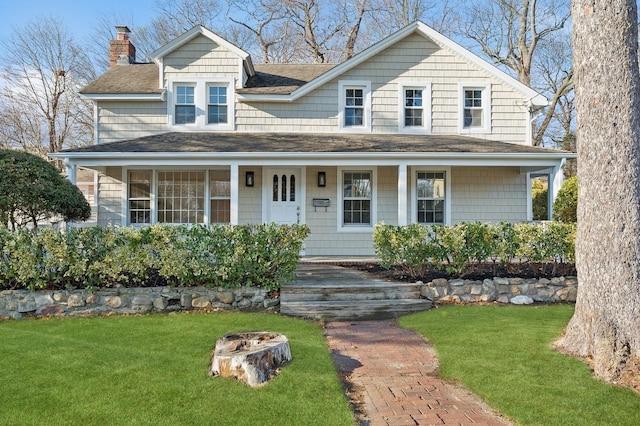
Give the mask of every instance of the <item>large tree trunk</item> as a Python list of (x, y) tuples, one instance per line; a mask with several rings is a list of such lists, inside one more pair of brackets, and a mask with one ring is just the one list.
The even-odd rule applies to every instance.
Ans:
[(575, 355), (592, 358), (596, 376), (611, 382), (627, 381), (640, 368), (640, 111), (637, 27), (636, 0), (573, 0), (573, 36), (577, 123), (579, 193), (578, 198), (578, 233), (576, 246), (577, 266), (580, 283), (574, 315), (569, 324), (565, 335), (558, 343), (560, 348)]

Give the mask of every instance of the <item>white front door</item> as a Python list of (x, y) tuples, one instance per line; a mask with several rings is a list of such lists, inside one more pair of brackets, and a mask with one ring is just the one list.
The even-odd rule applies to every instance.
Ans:
[(301, 170), (294, 168), (271, 168), (265, 170), (266, 208), (267, 212), (266, 221), (281, 224), (295, 224), (303, 222), (301, 207), (302, 199)]

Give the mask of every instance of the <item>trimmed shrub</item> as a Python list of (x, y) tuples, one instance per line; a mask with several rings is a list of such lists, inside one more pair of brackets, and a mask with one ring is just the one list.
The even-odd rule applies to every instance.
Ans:
[(5, 149), (0, 149), (0, 226), (5, 226), (13, 230), (29, 226), (37, 227), (39, 221), (49, 220), (56, 217), (66, 221), (85, 221), (91, 216), (91, 209), (80, 190), (60, 174), (55, 167), (40, 157), (24, 152)]
[(548, 207), (549, 203), (548, 194), (548, 176), (543, 178), (540, 177), (532, 179), (531, 186), (532, 184), (532, 216), (533, 220), (548, 220)]
[(557, 221), (567, 223), (575, 223), (577, 219), (578, 181), (577, 176), (573, 176), (565, 181), (559, 191), (553, 206), (553, 218)]
[(75, 287), (146, 286), (161, 284), (193, 286), (201, 285), (231, 288), (247, 285), (259, 286), (267, 291), (276, 290), (284, 283), (292, 279), (304, 240), (309, 232), (308, 227), (301, 225), (290, 226), (267, 224), (236, 226), (175, 226), (157, 225), (141, 228), (116, 227), (110, 228), (73, 228), (65, 232), (49, 229), (8, 231), (0, 228), (0, 288), (25, 288), (32, 289)]
[(498, 264), (502, 264), (509, 270), (515, 265), (522, 263), (552, 265), (552, 274), (565, 269), (566, 265), (575, 261), (575, 244), (576, 224), (556, 222), (535, 224), (529, 223), (510, 224), (505, 222), (495, 225), (477, 222), (475, 223), (463, 223), (453, 226), (411, 224), (407, 226), (397, 226), (381, 224), (376, 225), (374, 233), (374, 247), (383, 267), (399, 266), (411, 276), (418, 277), (430, 269), (445, 270), (449, 273), (460, 274), (465, 271), (479, 271), (481, 265), (491, 262), (494, 272)]

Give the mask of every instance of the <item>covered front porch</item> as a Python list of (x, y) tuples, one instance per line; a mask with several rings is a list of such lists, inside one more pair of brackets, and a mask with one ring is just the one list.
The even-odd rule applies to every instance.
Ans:
[(373, 256), (373, 229), (376, 223), (403, 225), (411, 223), (433, 223), (454, 224), (466, 221), (498, 222), (503, 221), (517, 222), (531, 220), (530, 174), (549, 173), (550, 193), (555, 195), (562, 182), (562, 170), (565, 159), (571, 153), (462, 137), (389, 135), (189, 134), (170, 133), (94, 146), (51, 155), (65, 160), (72, 180), (78, 167), (98, 170), (97, 194), (98, 224), (132, 226), (156, 223), (299, 223), (308, 225), (312, 232), (307, 240), (304, 254), (308, 256)]

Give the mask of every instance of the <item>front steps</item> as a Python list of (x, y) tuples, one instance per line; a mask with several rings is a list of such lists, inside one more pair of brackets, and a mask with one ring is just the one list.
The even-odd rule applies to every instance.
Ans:
[(420, 298), (420, 288), (418, 284), (389, 281), (373, 278), (363, 272), (324, 264), (301, 263), (296, 271), (296, 277), (292, 283), (283, 286), (280, 291), (280, 312), (286, 315), (325, 320), (369, 320), (394, 318), (408, 313), (426, 310), (432, 307), (432, 301)]

